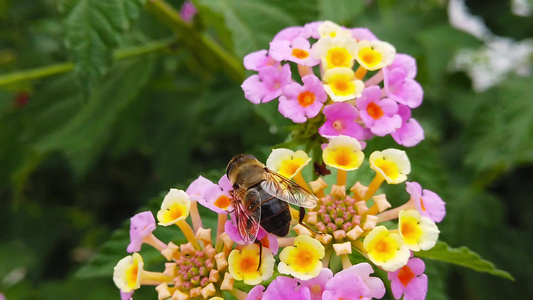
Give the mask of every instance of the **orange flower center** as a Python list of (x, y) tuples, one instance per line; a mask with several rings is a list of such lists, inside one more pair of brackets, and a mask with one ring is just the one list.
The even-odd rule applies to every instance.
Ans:
[(215, 200), (214, 205), (222, 209), (226, 209), (231, 203), (231, 199), (227, 196), (225, 195), (221, 195)]
[(424, 205), (423, 199), (421, 197), (420, 199), (421, 209), (424, 211), (426, 211), (426, 209)]
[(393, 179), (397, 178), (400, 174), (400, 173), (396, 164), (392, 162), (383, 160), (379, 160), (381, 161), (376, 161), (375, 164), (379, 169), (381, 169), (386, 176)]
[(297, 58), (302, 59), (304, 59), (308, 57), (309, 56), (309, 52), (301, 49), (297, 49), (297, 48), (292, 50), (292, 55)]
[(380, 63), (382, 59), (382, 55), (381, 54), (370, 47), (368, 47), (360, 50), (359, 55), (360, 60), (362, 60), (367, 66), (372, 67), (373, 67)]
[(261, 238), (261, 242), (263, 246), (264, 247), (269, 248), (270, 244), (269, 242), (268, 235), (266, 235), (262, 240)]
[(133, 285), (137, 282), (138, 270), (138, 264), (135, 263), (135, 264), (130, 267), (126, 272), (126, 276), (128, 284)]
[(415, 277), (415, 275), (412, 271), (411, 268), (406, 265), (407, 266), (402, 267), (398, 273), (398, 278), (400, 281), (404, 286), (407, 286), (411, 280)]
[(300, 267), (303, 268), (309, 267), (310, 263), (313, 262), (314, 255), (309, 251), (308, 251), (305, 249), (299, 249), (297, 256), (295, 258), (295, 265)]
[(340, 166), (349, 166), (352, 161), (351, 156), (349, 151), (345, 149), (342, 149), (337, 151), (336, 160), (336, 164)]
[(367, 107), (367, 111), (370, 116), (374, 119), (378, 119), (382, 117), (384, 114), (384, 113), (380, 106), (374, 103), (370, 103)]
[(298, 161), (292, 160), (288, 160), (282, 165), (279, 171), (283, 176), (288, 177), (294, 176), (296, 172), (302, 165), (302, 163)]
[(390, 251), (390, 244), (385, 241), (381, 240), (379, 240), (375, 247), (376, 251), (382, 253), (386, 253)]
[(240, 263), (240, 267), (243, 273), (249, 273), (254, 272), (258, 269), (257, 268), (259, 262), (259, 258), (257, 257), (248, 256), (243, 258), (242, 259)]
[(412, 222), (402, 222), (401, 231), (402, 235), (407, 239), (416, 239), (418, 236), (420, 231), (416, 223)]
[(298, 95), (298, 100), (299, 104), (303, 107), (306, 107), (314, 103), (315, 99), (315, 94), (309, 91), (304, 91), (306, 92), (303, 92)]
[(185, 208), (183, 205), (175, 204), (169, 208), (170, 221), (171, 220), (175, 220), (181, 217), (182, 216), (185, 209)]
[(346, 91), (348, 88), (348, 83), (347, 81), (343, 81), (339, 80), (334, 82), (335, 88), (336, 90), (341, 91)]
[(326, 59), (328, 63), (328, 68), (341, 67), (351, 67), (351, 57), (347, 50), (344, 48), (337, 47), (339, 48), (333, 48), (329, 50), (326, 56)]

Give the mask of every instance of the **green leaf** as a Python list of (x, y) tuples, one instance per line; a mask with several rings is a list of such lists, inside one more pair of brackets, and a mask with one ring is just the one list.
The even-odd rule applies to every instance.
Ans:
[(199, 0), (198, 3), (201, 7), (206, 8), (223, 18), (223, 24), (226, 28), (220, 28), (220, 24), (213, 24), (218, 27), (219, 32), (229, 31), (231, 34), (231, 44), (236, 55), (241, 58), (251, 52), (267, 48), (274, 35), (283, 28), (298, 25), (293, 17), (277, 7), (269, 5), (263, 2), (250, 0)]
[(109, 68), (112, 63), (112, 51), (119, 43), (122, 33), (128, 30), (131, 26), (133, 21), (139, 18), (140, 12), (140, 8), (144, 4), (144, 0), (73, 0), (63, 5), (66, 11), (64, 22), (65, 38), (66, 44), (70, 51), (75, 65), (75, 69), (82, 83), (83, 90), (87, 93), (97, 86), (101, 78), (107, 73)]
[(57, 150), (62, 151), (69, 160), (75, 172), (79, 176), (87, 169), (98, 155), (111, 135), (114, 123), (122, 110), (134, 99), (148, 81), (153, 68), (153, 59), (141, 59), (127, 61), (118, 65), (115, 71), (108, 75), (108, 79), (101, 89), (96, 91), (85, 105), (70, 121), (57, 131), (43, 137), (37, 141), (35, 148), (40, 152), (45, 152)]
[(319, 14), (319, 20), (329, 20), (339, 24), (344, 25), (349, 24), (350, 21), (358, 16), (363, 12), (365, 8), (365, 4), (363, 1), (343, 0), (318, 0)]
[(293, 0), (289, 1), (283, 0), (270, 0), (269, 3), (273, 6), (275, 6), (294, 17), (297, 21), (299, 25), (302, 25), (309, 22), (318, 21), (318, 13), (319, 13), (317, 4), (318, 0)]
[(426, 251), (416, 252), (415, 256), (422, 258), (431, 259), (450, 263), (472, 269), (479, 272), (483, 272), (506, 278), (510, 280), (514, 280), (512, 275), (505, 271), (497, 269), (493, 263), (482, 258), (476, 253), (466, 247), (454, 248), (449, 247), (445, 242), (440, 241), (431, 249)]
[(421, 28), (417, 36), (418, 42), (423, 48), (424, 58), (419, 64), (420, 73), (427, 74), (431, 88), (425, 90), (425, 95), (439, 99), (442, 95), (446, 95), (449, 85), (442, 84), (443, 78), (449, 73), (448, 68), (449, 63), (453, 56), (458, 50), (470, 47), (477, 47), (481, 43), (475, 38), (446, 24), (444, 25), (433, 26), (426, 28)]
[(511, 77), (498, 87), (487, 91), (485, 101), (472, 117), (467, 131), (463, 139), (470, 150), (466, 162), (477, 170), (485, 173), (492, 172), (492, 176), (486, 176), (488, 183), (502, 172), (520, 164), (533, 162), (533, 107), (528, 100), (533, 92), (530, 77)]

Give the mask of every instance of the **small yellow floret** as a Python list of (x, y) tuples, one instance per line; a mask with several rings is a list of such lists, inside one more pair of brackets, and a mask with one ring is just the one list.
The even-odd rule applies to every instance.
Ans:
[(313, 46), (311, 55), (316, 59), (320, 59), (322, 69), (326, 71), (335, 68), (352, 68), (355, 59), (357, 54), (357, 42), (352, 37), (350, 31), (345, 34), (335, 35), (335, 37), (327, 36), (320, 38)]
[(347, 49), (339, 47), (334, 47), (330, 49), (327, 52), (325, 59), (329, 68), (343, 67), (350, 68), (353, 64), (353, 58), (350, 54)]
[(171, 189), (165, 197), (163, 201), (160, 209), (157, 214), (157, 218), (159, 222), (159, 225), (168, 226), (174, 224), (178, 222), (186, 219), (189, 214), (190, 207), (190, 203), (189, 197), (184, 191), (176, 189)]
[(278, 148), (273, 150), (269, 156), (266, 162), (266, 166), (271, 170), (275, 171), (287, 178), (291, 179), (303, 169), (307, 165), (308, 165), (311, 159), (304, 151), (298, 150), (295, 152), (289, 149), (282, 148)]
[(240, 252), (237, 250), (233, 250), (228, 257), (228, 261), (229, 271), (233, 278), (237, 280), (243, 280), (245, 284), (254, 285), (259, 284), (261, 281), (269, 279), (272, 275), (275, 261), (271, 251), (267, 248), (263, 247), (263, 254), (260, 267), (258, 270), (259, 262), (259, 246), (256, 244), (251, 244), (242, 248)]
[(438, 238), (440, 232), (436, 224), (431, 219), (421, 216), (417, 210), (403, 210), (399, 212), (399, 230), (400, 234), (403, 238), (404, 242), (409, 249), (413, 251), (428, 250), (434, 246)]
[(322, 268), (321, 260), (325, 254), (325, 248), (318, 240), (306, 235), (303, 235), (296, 237), (294, 242), (295, 246), (290, 246), (283, 249), (279, 256), (281, 261), (278, 265), (278, 271), (283, 274), (289, 274), (302, 280), (307, 280), (317, 276), (320, 272)]
[(350, 100), (361, 96), (361, 93), (364, 88), (364, 83), (360, 80), (356, 78), (352, 69), (348, 68), (335, 68), (329, 70), (325, 72), (323, 78), (324, 84), (324, 88), (326, 92), (331, 98), (334, 102), (340, 102)]
[(399, 234), (389, 232), (387, 228), (383, 226), (376, 226), (365, 238), (363, 244), (365, 250), (367, 251), (369, 259), (375, 264), (382, 267), (385, 270), (391, 272), (396, 270), (406, 264), (410, 255), (409, 249), (403, 244), (403, 240)]
[(410, 172), (410, 163), (405, 152), (397, 149), (385, 149), (387, 150), (373, 152), (369, 157), (370, 167), (372, 169), (381, 175), (390, 184), (397, 184), (403, 182), (407, 179), (407, 176)]
[(351, 38), (352, 36), (350, 31), (344, 28), (333, 22), (329, 21), (324, 21), (317, 29), (319, 34), (321, 38), (325, 37), (329, 37), (333, 38), (337, 37), (346, 38)]
[(139, 288), (141, 285), (141, 274), (144, 266), (142, 257), (137, 253), (133, 253), (133, 255), (127, 256), (120, 260), (114, 268), (113, 280), (115, 284), (122, 292), (127, 293)]
[(364, 157), (360, 143), (356, 139), (346, 136), (341, 135), (331, 139), (327, 147), (323, 151), (323, 160), (326, 165), (339, 169), (347, 171), (357, 169), (362, 164)]
[(362, 40), (358, 44), (358, 52), (356, 58), (357, 62), (364, 68), (368, 70), (373, 71), (378, 70), (389, 65), (394, 61), (396, 50), (391, 44), (377, 40), (373, 41)]

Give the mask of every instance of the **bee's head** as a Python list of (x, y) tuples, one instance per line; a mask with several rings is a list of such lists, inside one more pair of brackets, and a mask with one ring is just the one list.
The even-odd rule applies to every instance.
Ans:
[(232, 174), (238, 167), (248, 163), (257, 161), (256, 157), (250, 154), (238, 154), (231, 159), (227, 166), (226, 170), (226, 174), (230, 179), (232, 176)]

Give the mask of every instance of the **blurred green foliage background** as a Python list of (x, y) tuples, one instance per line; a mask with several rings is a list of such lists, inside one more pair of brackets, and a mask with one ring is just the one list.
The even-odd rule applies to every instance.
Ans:
[[(424, 104), (413, 113), (425, 129), (426, 139), (414, 148), (406, 149), (413, 166), (410, 179), (439, 194), (446, 201), (448, 214), (440, 227), (442, 240), (455, 247), (466, 246), (515, 276), (513, 281), (427, 260), (429, 283), (428, 299), (524, 299), (533, 297), (531, 280), (533, 272), (532, 247), (533, 143), (533, 82), (529, 76), (508, 75), (504, 81), (482, 92), (475, 92), (467, 74), (449, 69), (456, 51), (467, 48), (478, 49), (484, 42), (449, 25), (446, 0), (421, 1), (277, 0), (194, 0), (200, 14), (191, 27), (172, 17), (183, 1), (101, 0), (0, 0), (0, 290), (10, 299), (118, 299), (119, 295), (112, 281), (112, 266), (126, 254), (128, 218), (144, 208), (156, 209), (162, 195), (171, 187), (184, 188), (200, 174), (215, 180), (222, 174), (228, 160), (237, 153), (250, 152), (264, 160), (274, 145), (285, 142), (291, 122), (280, 117), (275, 103), (256, 106), (244, 99), (240, 84), (246, 75), (241, 64), (244, 54), (268, 47), (268, 43), (280, 29), (326, 19), (351, 27), (368, 27), (381, 39), (394, 44), (398, 52), (414, 55), (418, 63), (418, 79), (425, 91)], [(483, 18), (493, 34), (520, 41), (533, 36), (533, 20), (512, 14), (509, 1), (465, 1), (473, 13)], [(369, 150), (395, 146), (391, 138), (371, 140)], [(156, 293), (148, 287), (136, 293), (136, 299), (155, 299)], [(170, 240), (173, 232), (160, 232)]]

